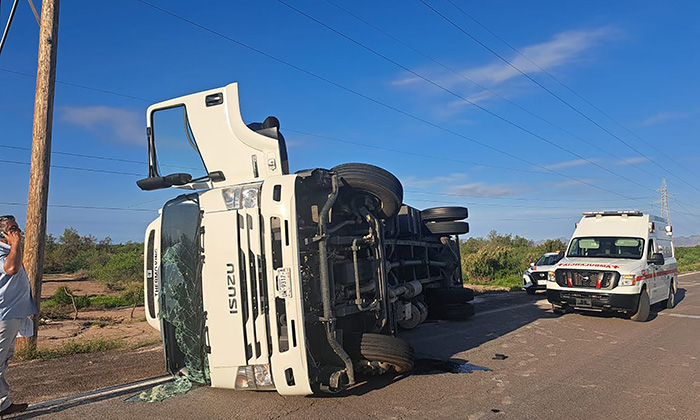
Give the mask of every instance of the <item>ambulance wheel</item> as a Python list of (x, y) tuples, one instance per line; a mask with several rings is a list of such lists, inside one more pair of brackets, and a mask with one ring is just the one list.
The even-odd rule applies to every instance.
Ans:
[(363, 333), (361, 334), (346, 334), (344, 341), (344, 347), (353, 361), (357, 361), (356, 365), (362, 370), (378, 373), (392, 372), (399, 373), (404, 373), (410, 371), (414, 365), (414, 350), (408, 343), (401, 339), (387, 335), (371, 333)]
[(630, 320), (637, 322), (645, 322), (648, 320), (650, 312), (650, 301), (648, 293), (645, 287), (640, 294), (638, 306), (636, 312), (630, 316)]
[(559, 305), (552, 304), (552, 310), (554, 314), (559, 315), (563, 315), (567, 313), (568, 312), (567, 308)]
[(529, 287), (531, 288), (526, 288), (525, 290), (528, 295), (535, 295), (536, 291), (533, 287)]
[(666, 302), (666, 308), (670, 309), (674, 308), (676, 304), (675, 295), (675, 288), (672, 280), (671, 286), (670, 284), (669, 294), (668, 298)]
[(396, 215), (400, 209), (403, 198), (403, 188), (399, 180), (391, 173), (381, 168), (372, 165), (359, 163), (349, 163), (336, 166), (331, 170), (337, 173), (340, 179), (340, 186), (359, 193), (368, 194), (378, 201), (377, 216), (381, 219), (387, 219)]

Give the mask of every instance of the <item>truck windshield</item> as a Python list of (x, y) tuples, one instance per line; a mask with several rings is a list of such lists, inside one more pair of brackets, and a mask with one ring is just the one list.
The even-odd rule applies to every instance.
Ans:
[(640, 259), (642, 256), (644, 248), (644, 240), (640, 238), (614, 237), (581, 237), (573, 239), (567, 253), (567, 257), (611, 258), (617, 258)]
[(201, 157), (187, 117), (187, 111), (184, 105), (157, 110), (151, 115), (154, 144), (156, 151), (156, 157), (157, 173), (162, 176), (175, 173), (188, 173), (194, 178), (204, 177), (207, 173)]

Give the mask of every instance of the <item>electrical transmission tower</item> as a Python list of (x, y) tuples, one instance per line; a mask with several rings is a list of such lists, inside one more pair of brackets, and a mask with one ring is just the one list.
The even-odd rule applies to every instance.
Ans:
[(668, 224), (671, 225), (670, 213), (669, 204), (669, 197), (674, 195), (668, 193), (666, 181), (664, 176), (662, 179), (662, 187), (654, 191), (661, 193), (661, 200), (654, 203), (661, 204), (661, 217), (666, 219)]

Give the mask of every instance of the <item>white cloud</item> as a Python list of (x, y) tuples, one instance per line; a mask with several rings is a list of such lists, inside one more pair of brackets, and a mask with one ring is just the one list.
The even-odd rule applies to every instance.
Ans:
[(146, 142), (144, 117), (141, 113), (129, 110), (105, 106), (78, 107), (64, 106), (59, 109), (60, 119), (68, 123), (79, 126), (90, 131), (107, 140), (123, 143), (144, 145)]
[(661, 112), (649, 117), (640, 123), (639, 125), (644, 126), (650, 126), (663, 123), (674, 120), (684, 119), (697, 114), (700, 110), (696, 109), (691, 111), (681, 112)]
[(555, 184), (554, 187), (557, 188), (563, 188), (567, 187), (585, 185), (592, 184), (596, 181), (592, 179), (582, 179), (578, 180), (575, 180), (567, 181)]
[(455, 186), (450, 189), (450, 192), (454, 194), (476, 197), (499, 197), (522, 194), (529, 191), (529, 189), (517, 188), (501, 184), (489, 184), (481, 182), (473, 183)]
[(604, 40), (608, 40), (616, 35), (618, 31), (611, 27), (602, 27), (590, 30), (584, 30), (568, 31), (557, 34), (550, 41), (525, 47), (519, 50), (527, 59), (520, 55), (516, 54), (508, 60), (512, 66), (499, 60), (491, 64), (471, 69), (464, 72), (469, 78), (485, 83), (499, 84), (521, 74), (513, 66), (524, 72), (531, 74), (563, 66), (579, 60), (584, 54)]
[(562, 162), (554, 164), (544, 166), (545, 168), (550, 169), (558, 169), (578, 166), (585, 165), (590, 163), (595, 162), (595, 159), (578, 159), (580, 160), (575, 160)]
[[(488, 64), (472, 67), (453, 66), (451, 70), (439, 65), (429, 66), (413, 69), (416, 74), (405, 72), (396, 77), (391, 83), (395, 88), (410, 91), (412, 99), (420, 102), (422, 106), (433, 103), (432, 110), (438, 119), (452, 119), (456, 114), (472, 108), (467, 101), (453, 97), (446, 101), (445, 88), (474, 103), (482, 103), (494, 100), (498, 95), (507, 98), (520, 95), (531, 90), (531, 86), (522, 78), (516, 78), (521, 74), (508, 64), (496, 58)], [(535, 74), (543, 71), (570, 67), (584, 59), (589, 60), (596, 47), (617, 37), (620, 31), (609, 26), (590, 29), (566, 31), (556, 34), (548, 41), (518, 48), (528, 59), (516, 53), (504, 57), (512, 64), (527, 74)], [(424, 79), (429, 79), (441, 87), (427, 83)], [(478, 83), (481, 87), (474, 84), (470, 80)]]
[(622, 159), (616, 162), (616, 164), (621, 165), (632, 165), (645, 162), (649, 160), (647, 157), (633, 157), (635, 158), (630, 158)]
[(457, 182), (463, 181), (467, 178), (467, 174), (461, 173), (454, 173), (447, 176), (438, 177), (427, 179), (419, 179), (413, 176), (404, 178), (402, 179), (402, 183), (404, 186), (416, 188), (425, 188), (430, 187), (435, 185), (446, 184), (451, 184)]

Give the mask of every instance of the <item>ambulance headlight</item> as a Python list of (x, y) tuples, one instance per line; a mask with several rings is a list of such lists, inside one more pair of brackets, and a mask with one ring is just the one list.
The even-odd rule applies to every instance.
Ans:
[(554, 271), (549, 271), (547, 277), (547, 281), (552, 282), (556, 282), (556, 276)]
[(234, 386), (238, 390), (275, 390), (269, 364), (264, 365), (258, 365), (240, 366), (238, 369)]
[(619, 286), (631, 286), (635, 285), (635, 280), (636, 276), (632, 274), (625, 274), (627, 275), (623, 275), (620, 277)]

